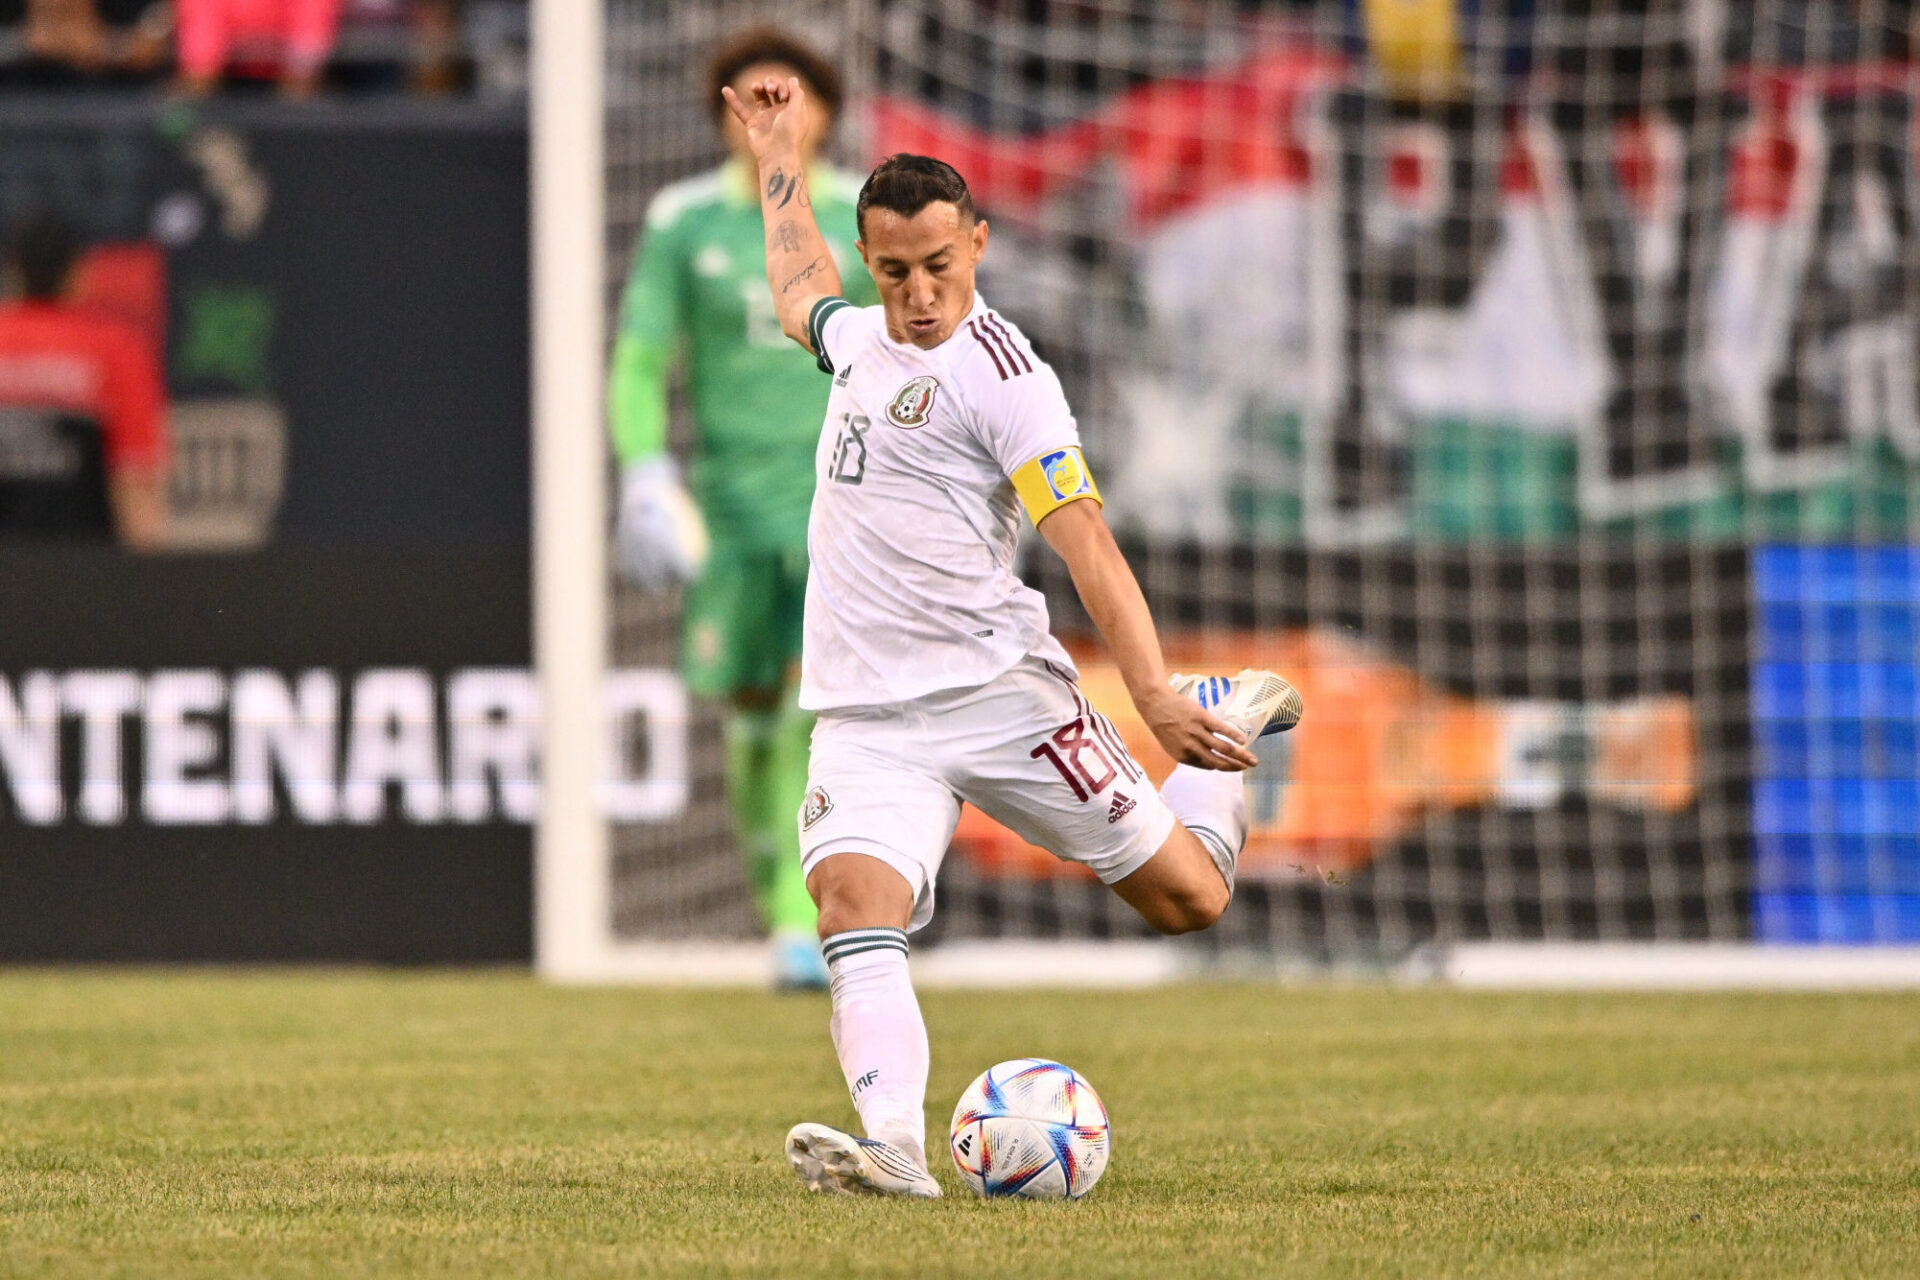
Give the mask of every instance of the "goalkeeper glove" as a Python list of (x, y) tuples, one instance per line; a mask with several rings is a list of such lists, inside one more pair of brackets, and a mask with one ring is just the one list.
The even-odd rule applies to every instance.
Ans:
[(657, 592), (671, 585), (689, 583), (699, 576), (706, 561), (709, 545), (707, 529), (697, 506), (680, 481), (677, 467), (670, 457), (663, 455), (626, 466), (622, 473), (622, 490), (616, 533), (617, 564), (623, 576), (640, 589)]

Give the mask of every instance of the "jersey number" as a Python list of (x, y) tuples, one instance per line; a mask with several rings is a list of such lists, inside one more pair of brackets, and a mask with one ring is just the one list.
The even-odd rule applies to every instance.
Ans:
[(867, 448), (864, 441), (864, 435), (871, 425), (870, 419), (862, 415), (843, 414), (843, 427), (836, 441), (830, 469), (830, 478), (837, 483), (859, 485), (863, 481), (867, 458)]
[[(1089, 734), (1083, 718), (1076, 718), (1030, 751), (1030, 758), (1045, 758), (1051, 763), (1081, 803), (1105, 789), (1118, 775), (1118, 771), (1102, 744)], [(1090, 753), (1101, 771), (1096, 775), (1082, 758), (1083, 753)]]

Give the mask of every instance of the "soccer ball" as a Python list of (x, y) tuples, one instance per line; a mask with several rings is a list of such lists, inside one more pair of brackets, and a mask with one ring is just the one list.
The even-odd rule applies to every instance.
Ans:
[(1112, 1145), (1107, 1111), (1092, 1085), (1070, 1068), (1048, 1060), (1022, 1059), (999, 1063), (980, 1075), (960, 1097), (950, 1128), (950, 1147), (958, 1170), (968, 1185), (981, 1196), (1076, 1200), (1086, 1195), (1104, 1173)]

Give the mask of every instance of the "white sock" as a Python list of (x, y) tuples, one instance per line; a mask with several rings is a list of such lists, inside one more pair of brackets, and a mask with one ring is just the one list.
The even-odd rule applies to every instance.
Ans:
[(925, 1169), (924, 1104), (930, 1057), (927, 1033), (909, 977), (906, 932), (895, 927), (849, 930), (826, 938), (821, 946), (831, 974), (832, 1036), (848, 1087), (867, 1136), (902, 1148)]
[(1205, 769), (1178, 764), (1159, 790), (1162, 798), (1177, 819), (1202, 841), (1231, 893), (1234, 888), (1235, 865), (1249, 833), (1244, 781), (1240, 773)]

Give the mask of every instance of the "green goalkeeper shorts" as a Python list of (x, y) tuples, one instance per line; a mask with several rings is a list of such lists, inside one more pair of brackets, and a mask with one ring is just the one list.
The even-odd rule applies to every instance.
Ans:
[(783, 551), (742, 548), (727, 541), (714, 541), (703, 574), (689, 589), (685, 604), (683, 635), (683, 670), (692, 693), (705, 697), (728, 697), (744, 689), (778, 690), (801, 653), (807, 558), (804, 547)]

